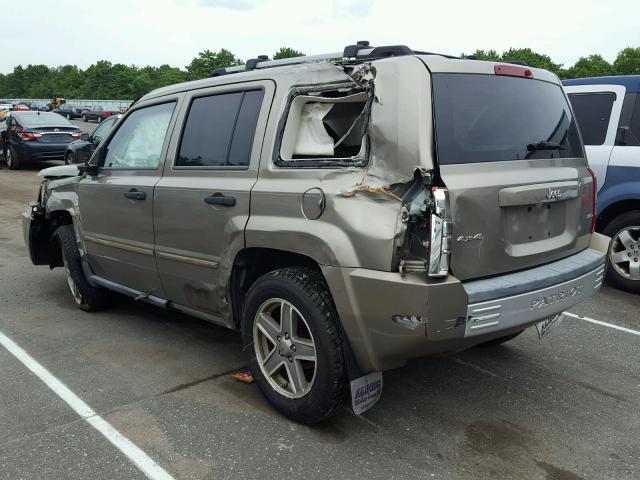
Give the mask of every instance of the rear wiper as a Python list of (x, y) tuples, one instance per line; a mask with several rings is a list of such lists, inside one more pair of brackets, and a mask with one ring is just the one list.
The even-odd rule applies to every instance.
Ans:
[(527, 151), (532, 152), (542, 150), (564, 150), (567, 148), (558, 143), (545, 141), (541, 141), (536, 143), (527, 145)]

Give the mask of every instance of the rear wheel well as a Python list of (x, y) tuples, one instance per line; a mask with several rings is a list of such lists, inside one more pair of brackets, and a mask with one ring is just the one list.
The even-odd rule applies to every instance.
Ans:
[(640, 199), (631, 199), (629, 200), (623, 200), (610, 205), (601, 212), (597, 219), (596, 226), (596, 231), (602, 232), (611, 221), (619, 215), (628, 211), (640, 210)]
[(234, 262), (230, 283), (230, 291), (233, 317), (235, 326), (239, 328), (242, 308), (246, 294), (255, 281), (264, 274), (281, 268), (299, 266), (311, 268), (320, 271), (318, 263), (310, 257), (301, 254), (280, 250), (264, 248), (246, 248), (238, 253)]

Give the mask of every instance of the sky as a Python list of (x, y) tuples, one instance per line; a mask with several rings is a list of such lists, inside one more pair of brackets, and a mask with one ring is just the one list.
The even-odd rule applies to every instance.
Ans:
[(597, 52), (612, 62), (618, 51), (627, 46), (640, 47), (640, 10), (637, 0), (512, 0), (458, 1), (400, 0), (156, 0), (29, 0), (27, 16), (23, 12), (11, 20), (11, 13), (7, 11), (0, 34), (0, 73), (10, 73), (15, 65), (44, 64), (50, 66), (74, 64), (83, 69), (99, 60), (142, 66), (167, 64), (183, 68), (201, 51), (226, 48), (245, 60), (263, 54), (271, 56), (280, 46), (288, 46), (309, 54), (337, 52), (359, 40), (368, 40), (373, 45), (403, 44), (415, 49), (456, 55), (473, 52), (477, 49), (504, 51), (510, 48), (529, 47), (569, 67), (582, 56)]

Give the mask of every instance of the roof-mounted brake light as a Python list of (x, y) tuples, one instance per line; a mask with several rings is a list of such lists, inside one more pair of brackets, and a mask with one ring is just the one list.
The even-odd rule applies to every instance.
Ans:
[(529, 78), (533, 78), (533, 73), (531, 69), (524, 67), (517, 66), (511, 65), (494, 65), (494, 73), (497, 75), (512, 76)]

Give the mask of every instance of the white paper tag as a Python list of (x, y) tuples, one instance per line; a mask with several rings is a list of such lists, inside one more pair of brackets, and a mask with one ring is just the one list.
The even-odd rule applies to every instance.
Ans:
[(351, 381), (351, 392), (352, 406), (354, 413), (358, 415), (366, 411), (375, 405), (381, 397), (383, 382), (381, 372), (374, 372)]

